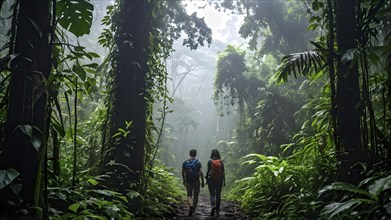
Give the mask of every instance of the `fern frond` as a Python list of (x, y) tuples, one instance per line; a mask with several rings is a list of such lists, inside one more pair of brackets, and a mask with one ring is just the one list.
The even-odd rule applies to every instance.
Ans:
[(326, 65), (326, 59), (318, 51), (314, 50), (313, 51), (309, 51), (297, 53), (290, 54), (282, 58), (282, 64), (278, 67), (276, 75), (277, 81), (282, 82), (280, 81), (287, 82), (288, 78), (291, 74), (296, 78), (300, 75), (304, 76), (308, 75), (312, 73), (316, 73), (323, 69)]

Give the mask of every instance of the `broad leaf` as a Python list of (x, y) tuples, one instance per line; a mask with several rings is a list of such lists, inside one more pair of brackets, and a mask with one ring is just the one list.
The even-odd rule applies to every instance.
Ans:
[(126, 196), (119, 196), (117, 197), (121, 199), (126, 203), (128, 203), (128, 198), (127, 200)]
[(52, 127), (60, 136), (60, 137), (64, 137), (65, 135), (65, 131), (63, 127), (56, 119), (52, 117), (51, 123)]
[(94, 186), (95, 186), (100, 183), (94, 179), (88, 179), (87, 181)]
[(377, 195), (381, 192), (391, 188), (391, 175), (387, 177), (385, 177), (375, 181), (374, 183), (369, 186), (369, 192), (373, 194)]
[(76, 213), (78, 209), (81, 205), (80, 203), (75, 203), (71, 205), (67, 208), (70, 210), (74, 212), (75, 213)]
[(125, 195), (131, 199), (135, 198), (141, 195), (136, 191), (130, 190), (132, 191), (130, 191)]
[(33, 146), (36, 150), (38, 153), (39, 151), (40, 146), (41, 148), (41, 141), (40, 139), (36, 137), (32, 137), (31, 140), (31, 142)]
[(346, 183), (340, 182), (335, 182), (330, 185), (328, 185), (324, 187), (319, 191), (319, 195), (320, 195), (329, 190), (338, 190), (345, 191), (362, 195), (366, 196), (374, 200), (376, 200), (378, 199), (376, 195), (370, 193), (354, 185)]
[(4, 188), (6, 186), (10, 184), (13, 180), (19, 176), (19, 172), (16, 170), (12, 168), (5, 170), (0, 170), (0, 190)]
[(57, 4), (57, 8), (56, 12), (58, 19), (59, 24), (65, 29), (71, 32), (77, 37), (79, 37), (85, 34), (89, 34), (92, 22), (93, 15), (92, 14), (94, 7), (89, 1), (85, 0), (60, 0)]
[(83, 82), (86, 80), (86, 76), (87, 74), (83, 67), (81, 66), (77, 63), (77, 65), (76, 63), (73, 67), (73, 70), (80, 78)]
[(18, 125), (17, 129), (18, 128), (22, 130), (21, 131), (29, 137), (32, 137), (32, 126), (27, 124), (23, 125)]
[(17, 195), (20, 193), (22, 188), (22, 184), (11, 184), (10, 187), (13, 192)]
[(347, 211), (357, 204), (359, 204), (359, 201), (351, 200), (349, 200), (349, 201), (341, 203), (335, 202), (337, 203), (332, 203), (328, 205), (325, 206), (321, 215), (326, 216), (327, 216), (331, 219), (333, 219), (333, 217)]

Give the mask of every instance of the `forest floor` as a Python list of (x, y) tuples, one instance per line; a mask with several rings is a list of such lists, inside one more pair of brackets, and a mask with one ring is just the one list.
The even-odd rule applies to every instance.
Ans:
[(197, 207), (195, 215), (192, 216), (188, 216), (188, 211), (189, 209), (187, 205), (186, 201), (184, 201), (182, 206), (178, 208), (176, 215), (173, 219), (194, 219), (198, 220), (209, 219), (231, 219), (229, 220), (236, 219), (245, 220), (250, 218), (240, 212), (238, 204), (222, 200), (221, 202), (220, 215), (219, 217), (214, 216), (210, 216), (211, 208), (209, 199), (209, 195), (206, 193), (201, 193), (199, 197), (198, 207)]

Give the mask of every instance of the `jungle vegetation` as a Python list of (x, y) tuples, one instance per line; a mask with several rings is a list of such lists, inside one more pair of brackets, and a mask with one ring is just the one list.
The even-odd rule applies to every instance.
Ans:
[(190, 147), (200, 147), (199, 158), (207, 158), (211, 148), (219, 148), (226, 164), (227, 178), (224, 199), (237, 202), (245, 213), (256, 219), (391, 219), (391, 0), (281, 0), (269, 1), (247, 0), (218, 0), (205, 2), (203, 8), (212, 7), (229, 15), (240, 15), (244, 19), (237, 31), (247, 43), (238, 45), (224, 44), (212, 38), (212, 31), (203, 18), (194, 13), (188, 13), (186, 7), (192, 1), (150, 0), (117, 0), (111, 1), (89, 0), (0, 0), (0, 219), (140, 219), (147, 218), (170, 219), (181, 204), (185, 192), (179, 181), (179, 169)]

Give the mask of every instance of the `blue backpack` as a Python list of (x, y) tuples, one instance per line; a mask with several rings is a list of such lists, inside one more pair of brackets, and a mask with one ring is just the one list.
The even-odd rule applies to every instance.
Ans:
[(199, 179), (199, 170), (197, 166), (198, 160), (188, 160), (185, 162), (185, 166), (186, 180), (188, 182), (193, 182)]

